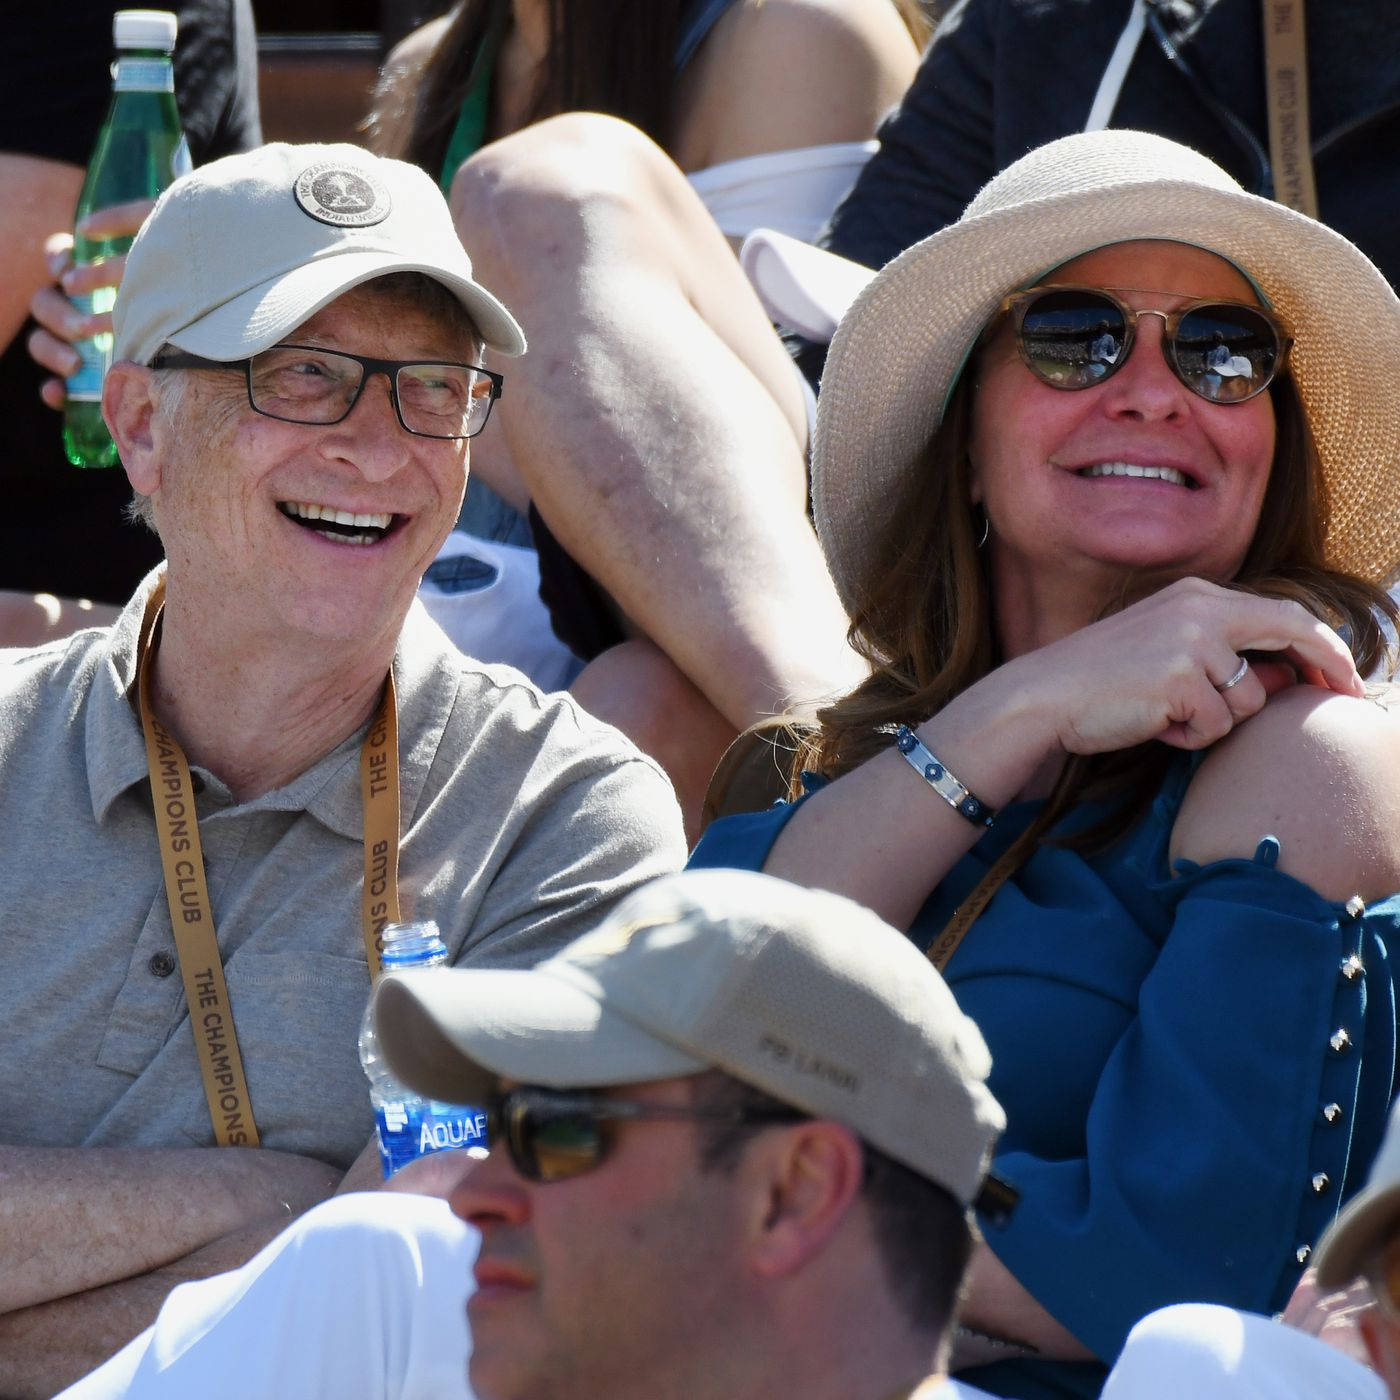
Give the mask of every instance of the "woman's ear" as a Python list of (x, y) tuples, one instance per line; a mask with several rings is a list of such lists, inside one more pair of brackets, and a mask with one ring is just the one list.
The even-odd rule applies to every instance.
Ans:
[(753, 1213), (750, 1221), (749, 1258), (758, 1272), (769, 1277), (795, 1272), (824, 1247), (843, 1222), (860, 1192), (863, 1175), (863, 1149), (857, 1135), (832, 1120), (812, 1119), (764, 1135), (753, 1146), (742, 1170), (753, 1192)]
[(968, 456), (968, 463), (969, 503), (975, 507), (979, 507), (983, 504), (984, 494), (980, 480), (980, 476), (975, 465), (975, 454), (970, 448)]
[(158, 392), (154, 373), (148, 368), (129, 361), (118, 361), (109, 368), (103, 384), (102, 403), (103, 414), (133, 489), (140, 494), (150, 496), (160, 483), (160, 463), (156, 454), (153, 428)]

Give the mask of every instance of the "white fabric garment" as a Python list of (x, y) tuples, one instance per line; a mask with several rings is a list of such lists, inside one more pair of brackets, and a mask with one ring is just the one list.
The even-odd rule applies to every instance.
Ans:
[(175, 1288), (166, 1300), (155, 1323), (102, 1366), (62, 1393), (58, 1400), (189, 1400), (246, 1400), (250, 1397), (295, 1396), (299, 1400), (473, 1400), (465, 1375), (469, 1343), (465, 1311), (479, 1239), (476, 1230), (454, 1217), (441, 1199), (390, 1192), (340, 1195), (308, 1212), (239, 1269)]
[(1379, 1376), (1331, 1346), (1289, 1326), (1258, 1315), (1210, 1304), (1177, 1304), (1151, 1313), (1134, 1326), (1101, 1394), (1101, 1400), (1256, 1400), (1387, 1400), (1387, 1388)]
[(770, 227), (807, 243), (813, 242), (879, 143), (873, 141), (838, 143), (765, 153), (725, 162), (692, 173), (687, 177), (724, 234), (740, 240), (756, 227)]
[(829, 343), (842, 316), (876, 274), (872, 269), (833, 253), (792, 238), (772, 228), (757, 228), (746, 238), (739, 251), (740, 263), (771, 321), (816, 343)]
[(545, 691), (566, 690), (582, 668), (582, 662), (555, 636), (547, 610), (539, 595), (540, 573), (535, 549), (490, 541), (454, 529), (430, 565), (418, 590), (425, 608), (459, 650), (481, 662), (511, 665)]

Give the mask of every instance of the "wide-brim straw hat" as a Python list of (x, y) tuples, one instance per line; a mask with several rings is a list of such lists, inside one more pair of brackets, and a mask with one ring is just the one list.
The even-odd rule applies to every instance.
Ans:
[(1327, 564), (1386, 586), (1400, 574), (1400, 302), (1378, 269), (1345, 237), (1300, 213), (1246, 191), (1209, 159), (1177, 143), (1141, 131), (1103, 130), (1069, 136), (1035, 149), (988, 181), (958, 221), (904, 251), (871, 280), (844, 316), (832, 341), (819, 396), (811, 469), (815, 522), (836, 586), (848, 609), (857, 609), (884, 562), (872, 555), (872, 534), (889, 520), (973, 345), (1005, 296), (1072, 258), (1109, 244), (1156, 238), (1190, 243), (1227, 258), (1249, 277), (1295, 338), (1289, 362), (1322, 460), (1329, 506)]

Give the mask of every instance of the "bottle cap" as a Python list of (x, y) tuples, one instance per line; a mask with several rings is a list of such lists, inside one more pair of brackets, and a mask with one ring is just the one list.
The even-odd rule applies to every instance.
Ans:
[(382, 958), (385, 968), (401, 968), (410, 967), (436, 957), (446, 957), (447, 950), (435, 921), (424, 921), (386, 924), (382, 932)]
[(114, 46), (120, 50), (155, 50), (171, 53), (175, 46), (178, 20), (176, 14), (167, 10), (132, 9), (116, 11), (113, 23)]

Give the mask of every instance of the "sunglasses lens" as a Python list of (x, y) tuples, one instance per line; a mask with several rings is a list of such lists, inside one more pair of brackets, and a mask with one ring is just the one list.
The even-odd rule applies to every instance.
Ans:
[(1212, 401), (1227, 403), (1239, 402), (1259, 392), (1273, 377), (1281, 350), (1275, 328), (1265, 316), (1244, 306), (1222, 304), (1197, 306), (1181, 318), (1172, 350), (1181, 379), (1195, 392)]
[(1020, 326), (1019, 347), (1023, 360), (1034, 373), (1050, 386), (1066, 389), (1083, 389), (1101, 381), (1117, 366), (1124, 348), (1127, 328), (1122, 311), (1111, 299), (1091, 291), (1069, 288), (1044, 292), (1026, 304)]
[(516, 1168), (527, 1178), (544, 1182), (554, 1181), (581, 1174), (595, 1167), (605, 1153), (604, 1125), (597, 1116), (585, 1108), (572, 1109), (542, 1100), (532, 1101), (516, 1099), (508, 1109), (509, 1146)]

